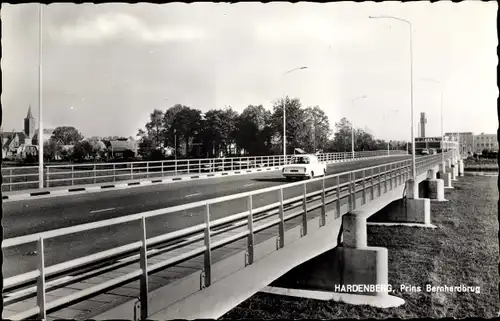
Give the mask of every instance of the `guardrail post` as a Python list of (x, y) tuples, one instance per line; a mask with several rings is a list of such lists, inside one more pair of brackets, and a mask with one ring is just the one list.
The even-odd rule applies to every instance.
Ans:
[(12, 169), (9, 169), (9, 191), (12, 191)]
[(164, 174), (164, 161), (161, 161), (161, 175), (163, 178)]
[(387, 188), (387, 165), (384, 165), (384, 185), (385, 189), (384, 193), (387, 193), (388, 189)]
[(381, 195), (381, 189), (382, 191), (381, 184), (382, 184), (381, 179), (381, 166), (379, 166), (378, 169), (378, 176), (377, 174), (378, 182), (378, 197), (382, 196)]
[(149, 162), (145, 163), (147, 164), (147, 167), (146, 178), (149, 178)]
[(197, 172), (201, 173), (201, 159), (199, 159), (199, 171)]
[(210, 219), (210, 205), (206, 203), (205, 208), (205, 220), (204, 243), (205, 247), (204, 260), (204, 271), (205, 287), (211, 286), (211, 242)]
[(349, 196), (348, 194), (349, 211), (351, 211), (355, 208), (353, 208), (352, 199), (352, 172), (349, 172), (348, 179), (348, 186), (349, 186), (348, 190)]
[(393, 170), (393, 164), (391, 164), (390, 167), (390, 174), (389, 172), (390, 180), (390, 190), (393, 190), (394, 173)]
[(74, 183), (74, 171), (75, 173), (74, 169), (74, 165), (72, 165), (71, 168), (71, 184), (73, 187)]
[(147, 245), (146, 222), (146, 218), (143, 216), (141, 219), (141, 225), (140, 223), (141, 228), (142, 240), (142, 244), (140, 252), (140, 266), (142, 273), (140, 280), (140, 300), (141, 320), (146, 320), (148, 315), (148, 280), (147, 257)]
[(37, 305), (39, 309), (39, 319), (46, 320), (46, 305), (45, 278), (44, 255), (44, 248), (43, 237), (40, 237), (37, 243), (37, 260), (39, 275), (37, 279)]
[(190, 160), (188, 160), (187, 163), (187, 174), (191, 173), (190, 172)]
[(402, 166), (399, 167), (399, 185), (402, 185), (403, 183), (403, 176), (402, 165), (403, 163), (402, 162), (398, 163)]
[(234, 159), (232, 157), (231, 159), (231, 171), (235, 170), (233, 168), (233, 163)]
[(279, 211), (279, 216), (280, 220), (279, 225), (279, 237), (278, 235), (279, 248), (283, 248), (284, 246), (284, 214), (283, 195), (283, 188), (278, 189), (279, 196), (279, 200), (280, 204)]
[(46, 184), (48, 189), (50, 186), (50, 180), (49, 169), (51, 168), (47, 167), (46, 176)]
[(96, 174), (97, 176), (96, 169), (96, 165), (95, 163), (93, 168), (94, 174), (93, 172), (94, 176), (94, 185), (96, 182)]
[(340, 189), (340, 176), (337, 176), (336, 181), (337, 186), (336, 193), (337, 198), (336, 207), (337, 210), (335, 218), (339, 218), (341, 216), (340, 209), (341, 211), (341, 207), (340, 200), (341, 202)]
[(307, 183), (304, 183), (303, 186), (303, 205), (302, 224), (302, 236), (308, 235), (307, 234), (307, 191)]
[(325, 190), (325, 179), (323, 176), (322, 183), (322, 199), (321, 218), (321, 226), (327, 225), (326, 224), (326, 209)]
[(178, 164), (177, 160), (174, 161), (174, 166), (175, 176), (177, 176)]
[(362, 176), (363, 181), (362, 182), (362, 186), (363, 190), (362, 191), (362, 195), (363, 205), (366, 204), (366, 184), (365, 180), (366, 176), (365, 169), (363, 169)]
[(374, 170), (372, 166), (371, 171), (371, 200), (375, 199), (374, 198)]
[(249, 234), (247, 240), (247, 249), (248, 265), (249, 265), (253, 264), (254, 258), (254, 242), (253, 221), (253, 215), (252, 211), (253, 206), (252, 201), (252, 195), (250, 195), (249, 194), (247, 203), (249, 212), (247, 220), (248, 222), (248, 226)]
[(116, 164), (113, 164), (113, 182), (117, 181), (116, 180)]

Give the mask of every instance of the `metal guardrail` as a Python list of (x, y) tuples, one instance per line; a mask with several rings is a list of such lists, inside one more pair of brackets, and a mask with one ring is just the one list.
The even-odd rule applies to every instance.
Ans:
[[(243, 170), (261, 167), (272, 167), (281, 166), (285, 163), (283, 155), (268, 156), (224, 158), (174, 160), (143, 162), (97, 163), (93, 164), (49, 165), (44, 167), (44, 187), (51, 187), (70, 186), (111, 182), (169, 176), (176, 176), (186, 174), (222, 172), (223, 171)], [(2, 191), (13, 191), (38, 188), (39, 177), (37, 165), (27, 167), (12, 167), (2, 168), (2, 174), (3, 178)], [(352, 153), (330, 153), (318, 155), (319, 161), (348, 160), (373, 156), (394, 155), (406, 154), (406, 151), (396, 150), (384, 151), (365, 151)], [(287, 155), (287, 163), (293, 155)]]
[[(336, 203), (336, 219), (340, 217), (340, 200), (347, 198), (349, 210), (356, 209), (357, 194), (361, 193), (361, 205), (367, 202), (367, 190), (371, 190), (371, 201), (375, 198), (374, 187), (377, 183), (380, 197), (383, 183), (385, 194), (388, 190), (387, 183), (391, 188), (403, 184), (411, 176), (411, 160), (404, 160), (326, 176), (299, 182), (242, 193), (156, 210), (29, 235), (3, 240), (2, 249), (10, 248), (29, 243), (36, 243), (38, 269), (27, 273), (4, 279), (4, 307), (31, 296), (37, 298), (37, 306), (9, 317), (15, 320), (37, 317), (45, 319), (47, 314), (139, 279), (140, 285), (141, 319), (148, 317), (148, 276), (178, 263), (202, 254), (204, 255), (204, 287), (211, 286), (211, 251), (243, 238), (247, 238), (248, 265), (253, 263), (254, 234), (277, 225), (279, 226), (279, 248), (284, 247), (285, 222), (301, 215), (303, 236), (307, 234), (307, 213), (321, 207), (321, 226), (326, 223), (326, 205)], [(60, 236), (92, 230), (106, 226), (122, 224), (128, 222), (137, 222), (141, 232), (141, 238), (136, 242), (51, 266), (45, 266), (44, 245), (46, 241)], [(77, 282), (132, 263), (140, 261), (140, 269), (46, 303), (46, 293), (61, 287), (61, 277), (64, 273), (85, 267), (87, 272), (78, 274), (70, 282)], [(201, 207), (204, 211), (204, 223), (173, 232), (153, 237), (147, 238), (147, 219)], [(211, 205), (238, 199), (246, 200), (247, 210), (221, 219), (211, 220)], [(204, 246), (148, 266), (148, 259), (176, 248), (182, 248), (199, 240), (204, 240)], [(441, 163), (441, 154), (429, 156), (419, 157), (416, 161), (418, 175)], [(252, 201), (255, 195), (276, 192), (280, 201), (253, 209)], [(242, 226), (247, 226), (246, 230), (213, 243), (210, 238)], [(302, 195), (284, 200), (283, 190), (302, 186)], [(321, 189), (307, 193), (308, 184), (321, 182)], [(302, 207), (299, 211), (285, 216), (285, 207), (289, 204), (291, 208)], [(5, 298), (5, 293), (23, 287), (23, 293)], [(118, 263), (97, 265), (105, 260), (123, 258)], [(263, 224), (255, 224), (264, 218), (275, 217), (277, 213), (277, 218)], [(214, 230), (226, 226), (230, 223), (234, 225), (222, 230)], [(313, 200), (320, 200), (320, 204), (310, 205)], [(170, 242), (166, 247), (158, 248), (158, 246)], [(341, 178), (345, 178), (346, 182), (341, 183)]]

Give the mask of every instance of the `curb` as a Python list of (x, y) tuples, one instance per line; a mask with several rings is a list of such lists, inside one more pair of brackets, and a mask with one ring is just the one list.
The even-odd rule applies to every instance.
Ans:
[[(89, 192), (104, 191), (114, 189), (118, 189), (155, 184), (160, 184), (180, 182), (201, 179), (206, 179), (227, 176), (231, 176), (244, 175), (250, 173), (262, 172), (282, 169), (283, 166), (278, 166), (274, 167), (270, 167), (250, 169), (240, 170), (225, 172), (203, 174), (199, 174), (188, 176), (162, 178), (158, 178), (140, 181), (124, 183), (103, 183), (99, 186), (81, 187), (76, 186), (58, 190), (48, 191), (40, 191), (11, 195), (2, 195), (2, 200), (16, 201), (40, 197), (40, 196), (55, 195), (63, 196), (85, 192)], [(381, 156), (374, 156), (361, 158), (327, 161), (323, 163), (327, 164), (344, 163), (348, 162), (394, 156), (401, 156), (399, 155), (383, 155)]]

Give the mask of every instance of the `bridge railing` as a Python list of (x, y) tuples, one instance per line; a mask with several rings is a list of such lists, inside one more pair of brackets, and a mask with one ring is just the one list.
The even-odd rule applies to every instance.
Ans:
[[(44, 168), (44, 188), (54, 187), (82, 185), (101, 183), (107, 183), (139, 179), (182, 175), (244, 170), (262, 167), (273, 167), (282, 166), (285, 162), (283, 155), (275, 155), (271, 156), (240, 157), (228, 158), (189, 159), (139, 162), (99, 163), (60, 165), (49, 165)], [(2, 168), (3, 181), (2, 192), (39, 188), (38, 166), (14, 167)], [(351, 160), (354, 156), (350, 153), (338, 153), (318, 154), (320, 161)], [(375, 151), (355, 152), (354, 158), (389, 155), (385, 149), (384, 151)], [(394, 150), (390, 151), (390, 155), (406, 154), (405, 151)], [(292, 155), (287, 155), (287, 162), (291, 159)]]
[[(37, 305), (8, 318), (16, 320), (36, 317), (45, 318), (46, 314), (111, 290), (136, 280), (140, 280), (141, 317), (145, 319), (151, 313), (148, 309), (148, 276), (154, 273), (200, 255), (204, 256), (203, 287), (211, 286), (212, 281), (212, 251), (246, 237), (248, 264), (253, 264), (254, 258), (255, 233), (278, 226), (279, 248), (285, 247), (285, 223), (295, 218), (301, 217), (302, 235), (307, 235), (308, 214), (315, 209), (321, 209), (320, 220), (321, 227), (326, 223), (326, 206), (335, 203), (335, 220), (341, 216), (341, 203), (348, 204), (348, 210), (355, 209), (359, 197), (363, 205), (402, 184), (411, 176), (411, 160), (403, 160), (303, 181), (181, 205), (34, 234), (3, 240), (2, 249), (14, 248), (27, 244), (36, 243), (37, 249), (36, 254), (37, 270), (4, 279), (4, 305), (8, 308), (10, 304), (36, 296)], [(106, 228), (132, 222), (137, 226), (137, 241), (96, 253), (47, 266), (45, 259), (45, 245), (55, 238), (77, 233), (82, 233), (101, 228)], [(46, 295), (52, 291), (72, 283), (80, 281), (138, 262), (141, 268), (63, 297), (47, 302)], [(186, 211), (197, 214), (204, 218), (202, 223), (169, 233), (153, 233), (154, 224), (148, 225), (148, 220), (158, 217)], [(441, 163), (441, 154), (417, 158), (416, 162), (418, 175)], [(237, 200), (242, 201), (245, 210), (223, 217), (227, 212), (222, 213), (217, 211), (217, 205)], [(155, 263), (148, 263), (149, 259), (175, 249), (187, 249), (182, 254)], [(261, 194), (271, 193), (274, 197), (270, 204), (258, 204)], [(195, 249), (187, 248), (190, 244), (202, 241), (203, 245)], [(71, 272), (72, 279), (65, 282), (63, 277)], [(244, 228), (239, 232), (228, 233), (238, 228)], [(290, 213), (290, 209), (300, 209)], [(85, 272), (77, 272), (83, 268)], [(11, 293), (6, 298), (5, 293)]]

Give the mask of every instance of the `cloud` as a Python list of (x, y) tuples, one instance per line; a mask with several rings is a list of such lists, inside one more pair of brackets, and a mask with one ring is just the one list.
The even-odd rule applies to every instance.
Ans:
[(206, 33), (201, 29), (188, 26), (177, 26), (175, 27), (161, 26), (154, 28), (148, 26), (142, 21), (134, 16), (122, 13), (108, 13), (99, 15), (92, 19), (80, 19), (76, 24), (63, 26), (58, 29), (56, 37), (61, 39), (62, 41), (72, 43), (77, 42), (96, 43), (122, 36), (134, 36), (140, 40), (146, 42), (159, 43), (173, 41), (188, 41), (200, 39), (205, 37)]
[(254, 36), (261, 41), (273, 44), (290, 44), (313, 43), (323, 46), (345, 44), (361, 44), (370, 41), (372, 32), (366, 26), (354, 25), (346, 21), (339, 22), (319, 14), (310, 14), (306, 15), (302, 14), (297, 16), (273, 18), (256, 26)]

